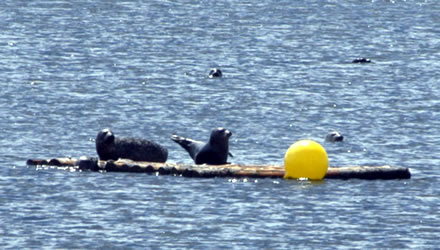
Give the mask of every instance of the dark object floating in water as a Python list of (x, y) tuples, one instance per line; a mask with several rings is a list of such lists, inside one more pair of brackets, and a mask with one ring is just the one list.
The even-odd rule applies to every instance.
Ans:
[(222, 71), (220, 69), (214, 68), (209, 72), (209, 76), (207, 77), (212, 78), (222, 77)]
[[(204, 177), (202, 178), (217, 177), (248, 178), (283, 178), (285, 171), (283, 166), (269, 165), (265, 166), (247, 165), (235, 165), (231, 164), (225, 165), (188, 165), (169, 163), (137, 162), (129, 160), (107, 161), (100, 161), (96, 158), (86, 157), (82, 157), (78, 159), (72, 158), (59, 158), (46, 160), (42, 159), (29, 159), (26, 165), (43, 166), (70, 167), (80, 170), (84, 170), (114, 172), (134, 172), (167, 175), (180, 175), (186, 177)], [(354, 178), (370, 180), (410, 179), (411, 175), (408, 168), (386, 166), (360, 166), (332, 167), (328, 168), (325, 179), (349, 179)]]
[(327, 135), (325, 140), (329, 142), (336, 142), (343, 141), (344, 137), (343, 135), (336, 131), (333, 131), (328, 134)]
[(366, 58), (357, 58), (353, 60), (352, 63), (371, 63), (372, 61), (370, 59)]

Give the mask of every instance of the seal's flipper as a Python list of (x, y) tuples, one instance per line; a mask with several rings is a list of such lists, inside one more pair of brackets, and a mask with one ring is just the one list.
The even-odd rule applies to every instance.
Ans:
[(173, 141), (177, 143), (183, 148), (187, 151), (193, 160), (195, 159), (195, 157), (202, 147), (203, 147), (204, 143), (198, 141), (183, 137), (175, 135), (172, 135), (171, 138)]

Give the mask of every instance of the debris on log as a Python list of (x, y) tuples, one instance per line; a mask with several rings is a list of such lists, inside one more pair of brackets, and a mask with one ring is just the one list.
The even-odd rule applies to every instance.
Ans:
[[(186, 177), (200, 177), (204, 178), (221, 177), (246, 178), (283, 178), (285, 171), (283, 166), (269, 165), (265, 166), (226, 164), (228, 165), (188, 165), (171, 163), (137, 162), (124, 159), (120, 159), (116, 161), (111, 160), (107, 161), (101, 161), (93, 157), (80, 157), (79, 159), (71, 158), (57, 158), (45, 160), (43, 159), (29, 159), (26, 165), (43, 166), (75, 167), (80, 170), (115, 172), (157, 173), (161, 175), (180, 175)], [(329, 167), (324, 179), (349, 179), (354, 178), (371, 180), (380, 179), (384, 180), (395, 179), (409, 179), (411, 175), (408, 168), (387, 166), (349, 166), (345, 167)]]

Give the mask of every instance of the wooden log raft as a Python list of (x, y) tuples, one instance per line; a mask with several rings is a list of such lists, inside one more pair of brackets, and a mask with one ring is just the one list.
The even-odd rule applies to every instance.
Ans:
[[(163, 175), (176, 175), (188, 177), (205, 177), (203, 178), (216, 177), (249, 178), (283, 178), (285, 171), (283, 166), (273, 166), (237, 165), (233, 164), (223, 165), (186, 165), (170, 163), (136, 162), (129, 160), (121, 159), (117, 161), (101, 161), (96, 158), (86, 157), (82, 157), (78, 159), (72, 158), (58, 158), (45, 160), (43, 159), (29, 159), (26, 165), (43, 166), (73, 167), (82, 170), (117, 172), (157, 173)], [(347, 167), (330, 167), (327, 172), (324, 178), (329, 179), (348, 179), (353, 178), (373, 180), (374, 179), (409, 179), (411, 175), (408, 168), (385, 166), (349, 166)]]

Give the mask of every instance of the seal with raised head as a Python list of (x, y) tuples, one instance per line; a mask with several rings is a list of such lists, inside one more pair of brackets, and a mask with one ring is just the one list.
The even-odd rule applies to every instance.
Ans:
[(154, 142), (148, 140), (136, 138), (116, 137), (110, 129), (102, 129), (98, 134), (96, 138), (96, 149), (100, 160), (117, 160), (120, 158), (129, 159), (135, 161), (162, 162), (166, 162), (168, 155), (168, 150), (164, 147)]
[(344, 138), (343, 135), (336, 131), (333, 131), (328, 134), (327, 135), (325, 140), (329, 142), (334, 142), (343, 141)]
[(211, 78), (223, 77), (222, 76), (222, 71), (220, 69), (214, 68), (213, 67), (209, 73), (208, 77)]
[(228, 155), (232, 157), (232, 155), (229, 151), (229, 138), (232, 134), (230, 131), (224, 128), (217, 128), (212, 130), (209, 141), (206, 143), (175, 135), (172, 135), (171, 139), (177, 143), (187, 151), (196, 164), (201, 164), (218, 165), (227, 164)]

